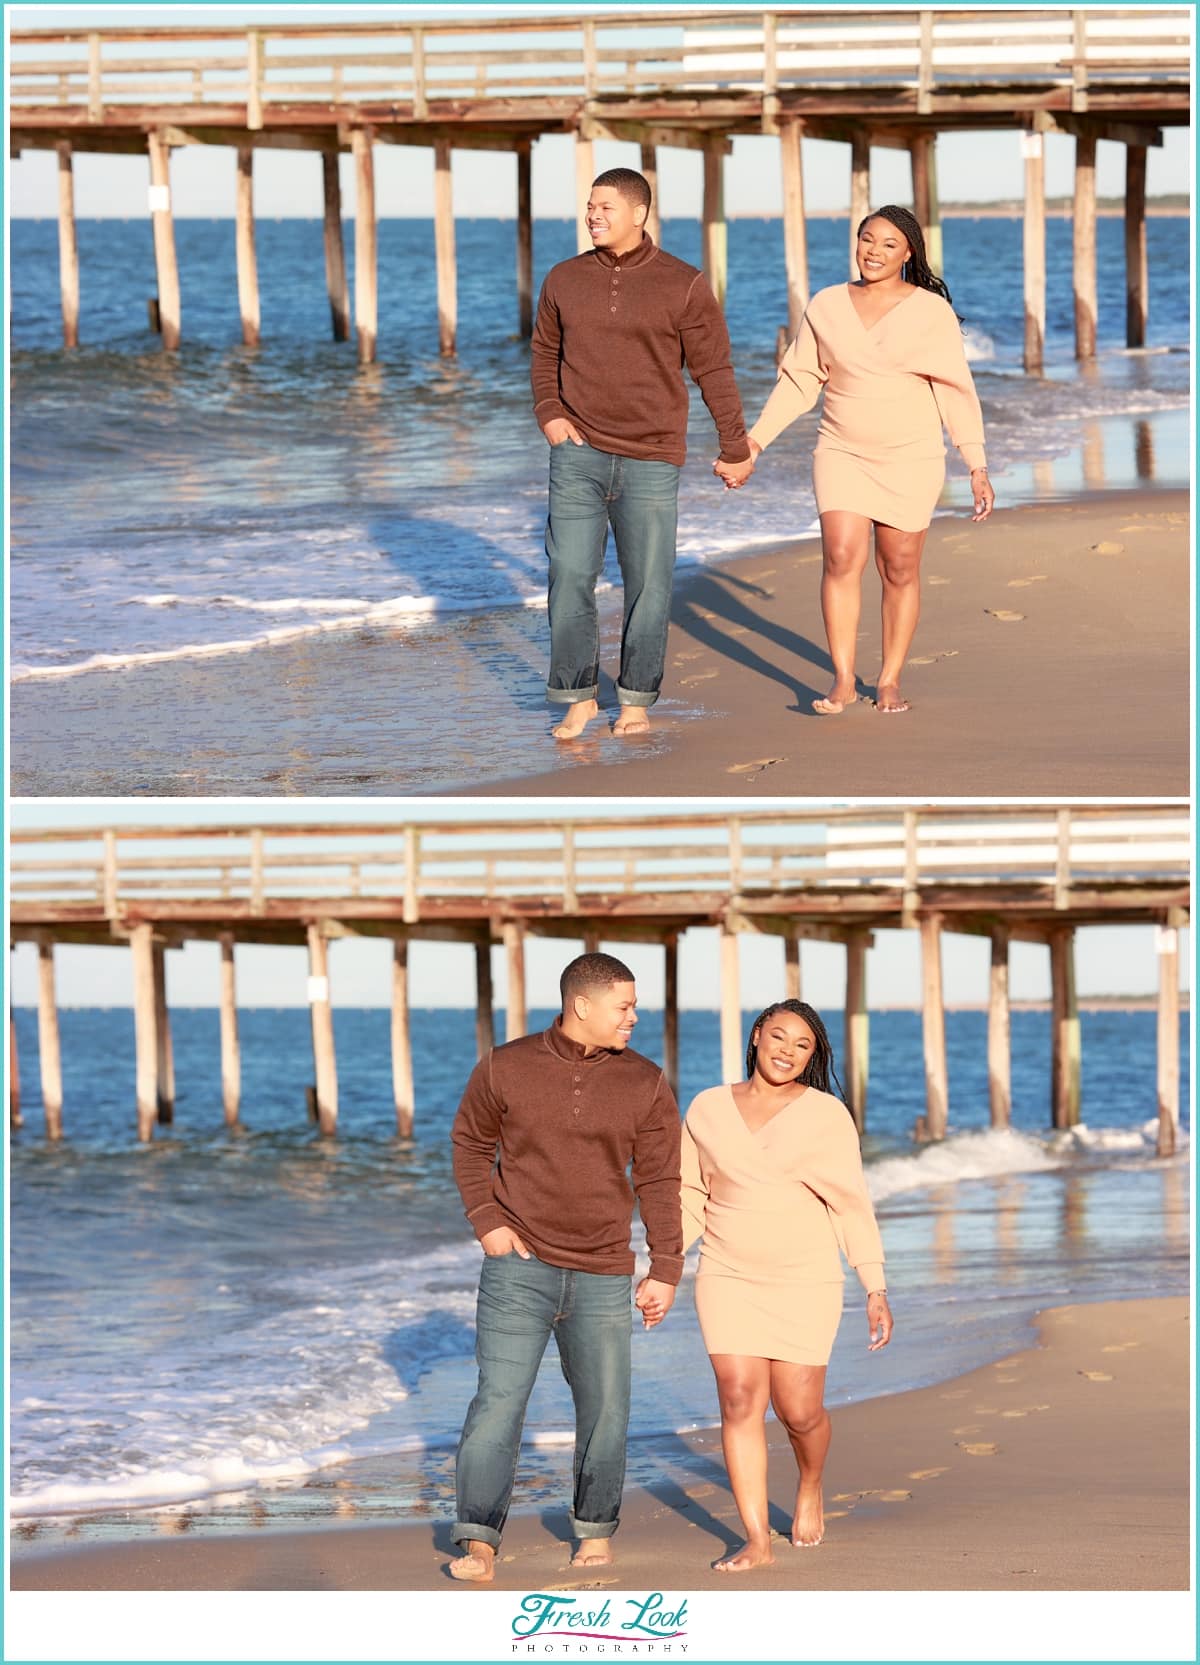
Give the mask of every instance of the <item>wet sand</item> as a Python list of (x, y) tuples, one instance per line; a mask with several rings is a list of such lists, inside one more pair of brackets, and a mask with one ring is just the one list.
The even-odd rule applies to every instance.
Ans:
[[(1150, 486), (1004, 510), (979, 527), (960, 514), (935, 520), (924, 556), (923, 614), (904, 688), (913, 710), (885, 719), (864, 702), (836, 718), (816, 718), (810, 701), (828, 690), (830, 671), (819, 611), (820, 545), (813, 539), (679, 574), (664, 689), (650, 737), (616, 740), (600, 720), (577, 743), (555, 743), (543, 690), (547, 637), (545, 613), (532, 608), (438, 618), (399, 629), (327, 633), (246, 653), (14, 684), (10, 704), (13, 795), (368, 796), (439, 794), (614, 796), (707, 795), (948, 796), (1186, 796), (1189, 786), (1189, 511), (1186, 491)], [(860, 671), (869, 679), (877, 669), (879, 584), (871, 569), (865, 583)], [(604, 665), (613, 670), (619, 618), (608, 605)], [(610, 679), (601, 690), (615, 712)]]
[[(834, 1443), (826, 1475), (827, 1539), (817, 1550), (793, 1551), (787, 1539), (796, 1469), (778, 1426), (772, 1422), (770, 1484), (776, 1540), (774, 1565), (733, 1579), (711, 1572), (711, 1563), (738, 1541), (736, 1518), (715, 1432), (686, 1436), (693, 1455), (686, 1477), (627, 1491), (613, 1568), (585, 1574), (568, 1568), (567, 1519), (562, 1509), (510, 1518), (492, 1589), (857, 1590), (1185, 1590), (1189, 1582), (1189, 1304), (1181, 1297), (1056, 1308), (1038, 1318), (1040, 1345), (941, 1385), (834, 1409)], [(19, 1553), (12, 1564), (15, 1590), (464, 1590), (448, 1577), (448, 1522), (396, 1526), (323, 1525), (306, 1530), (163, 1539)]]

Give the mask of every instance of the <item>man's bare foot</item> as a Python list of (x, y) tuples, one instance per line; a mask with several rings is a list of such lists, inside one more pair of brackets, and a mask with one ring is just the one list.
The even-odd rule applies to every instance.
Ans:
[(795, 1547), (815, 1547), (822, 1542), (824, 1534), (823, 1499), (820, 1485), (810, 1489), (802, 1482), (798, 1489), (796, 1508), (793, 1521), (791, 1541)]
[(884, 714), (907, 712), (910, 708), (909, 702), (900, 695), (898, 683), (881, 683), (877, 685), (874, 704), (877, 711)]
[(480, 1541), (469, 1541), (466, 1554), (448, 1563), (451, 1577), (459, 1580), (483, 1583), (494, 1581), (495, 1550), (490, 1544)]
[(846, 682), (836, 680), (828, 695), (812, 701), (812, 708), (818, 715), (838, 715), (848, 706), (854, 705), (858, 698), (856, 685), (853, 680)]
[(564, 740), (576, 738), (582, 733), (587, 724), (599, 714), (599, 707), (594, 698), (573, 703), (568, 706), (565, 720), (552, 729), (553, 738)]
[(613, 727), (613, 734), (620, 735), (647, 733), (651, 727), (645, 707), (626, 705), (622, 707)]
[(720, 1572), (736, 1573), (774, 1564), (774, 1559), (769, 1540), (761, 1542), (749, 1541), (735, 1554), (723, 1558), (714, 1563), (713, 1570)]
[(580, 1541), (580, 1546), (571, 1559), (570, 1566), (577, 1567), (612, 1565), (614, 1559), (610, 1541), (606, 1539), (585, 1539)]

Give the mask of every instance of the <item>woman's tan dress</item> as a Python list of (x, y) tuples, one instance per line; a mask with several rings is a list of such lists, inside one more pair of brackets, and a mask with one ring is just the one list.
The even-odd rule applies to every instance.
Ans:
[(687, 1111), (682, 1137), (682, 1200), (685, 1249), (704, 1237), (694, 1291), (706, 1351), (817, 1365), (827, 1364), (842, 1310), (843, 1274), (839, 1250), (846, 1255), (867, 1292), (883, 1289), (883, 1249), (863, 1175), (857, 1130), (847, 1108), (832, 1096), (810, 1087), (753, 1134), (744, 1121), (727, 1084), (700, 1092)]
[(916, 287), (871, 327), (860, 320), (846, 283), (820, 290), (810, 301), (799, 330), (781, 362), (777, 384), (749, 435), (764, 449), (824, 392), (824, 402), (813, 461), (813, 478), (818, 511), (848, 510), (897, 529), (919, 531), (928, 526), (945, 480), (943, 425), (970, 469), (986, 466), (982, 413), (964, 351), (960, 326), (951, 306), (942, 297)]

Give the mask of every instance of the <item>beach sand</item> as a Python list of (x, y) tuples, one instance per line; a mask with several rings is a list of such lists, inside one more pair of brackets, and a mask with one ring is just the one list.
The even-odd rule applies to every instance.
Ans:
[[(826, 1476), (827, 1536), (819, 1549), (798, 1552), (780, 1537), (774, 1566), (732, 1579), (709, 1570), (739, 1537), (716, 1431), (686, 1436), (694, 1455), (686, 1479), (627, 1490), (613, 1568), (573, 1573), (568, 1567), (564, 1509), (510, 1518), (492, 1590), (737, 1590), (1184, 1590), (1189, 1584), (1189, 1303), (1179, 1297), (1058, 1308), (1038, 1317), (1039, 1346), (936, 1386), (834, 1409), (834, 1441)], [(11, 1572), (15, 1590), (463, 1590), (448, 1577), (449, 1522), (395, 1526), (324, 1525), (300, 1531), (152, 1540), (18, 1553)], [(778, 1424), (770, 1422), (773, 1525), (787, 1534), (795, 1466)], [(903, 1346), (903, 1309), (895, 1342)]]
[[(920, 795), (1183, 796), (1189, 787), (1189, 511), (1186, 491), (1146, 486), (1003, 510), (979, 527), (961, 513), (934, 521), (924, 557), (923, 613), (904, 687), (914, 709), (885, 720), (865, 702), (833, 719), (813, 716), (809, 702), (828, 688), (829, 668), (819, 610), (819, 543), (811, 539), (678, 574), (664, 695), (650, 737), (618, 741), (599, 720), (574, 744), (555, 743), (543, 690), (548, 630), (543, 610), (515, 608), (488, 615), (446, 615), (406, 626), (322, 633), (240, 653), (13, 684), (10, 708), (13, 795), (401, 795), (435, 793), (610, 795)], [(877, 670), (879, 585), (872, 568), (866, 577), (860, 671), (868, 678)], [(603, 664), (612, 671), (620, 616), (608, 599)]]

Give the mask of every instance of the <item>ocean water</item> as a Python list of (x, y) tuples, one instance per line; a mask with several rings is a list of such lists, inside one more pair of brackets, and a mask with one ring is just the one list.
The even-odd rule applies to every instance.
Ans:
[[(241, 1014), (244, 1127), (230, 1135), (221, 1123), (216, 1012), (175, 1011), (176, 1121), (145, 1148), (134, 1144), (132, 1018), (126, 1009), (62, 1012), (66, 1140), (56, 1148), (44, 1142), (37, 1102), (35, 1014), (17, 1011), (26, 1125), (11, 1141), (11, 1494), (22, 1534), (83, 1519), (137, 1524), (283, 1504), (373, 1459), (392, 1464), (388, 1518), (447, 1507), (454, 1447), (474, 1385), (473, 1313), (479, 1254), (452, 1181), (448, 1128), (474, 1054), (472, 1012), (414, 1013), (417, 1120), (412, 1140), (395, 1136), (385, 1011), (339, 1010), (340, 1136), (323, 1140), (307, 1122), (303, 1092), (312, 1074), (306, 1012), (250, 1009)], [(1013, 1130), (988, 1131), (984, 1013), (948, 1013), (952, 1135), (939, 1147), (914, 1147), (909, 1134), (923, 1098), (919, 1014), (873, 1014), (866, 1167), (886, 1246), (898, 1334), (884, 1355), (867, 1355), (862, 1298), (853, 1284), (828, 1379), (831, 1405), (941, 1380), (1030, 1343), (1032, 1313), (1048, 1304), (1187, 1292), (1190, 1217), (1187, 1121), (1180, 1155), (1165, 1161), (1154, 1156), (1155, 1016), (1146, 1011), (1083, 1013), (1084, 1126), (1064, 1135), (1048, 1132), (1049, 1017), (1040, 1011), (1013, 1014)], [(630, 1476), (643, 1479), (678, 1453), (677, 1433), (713, 1424), (716, 1400), (692, 1307), (693, 1253), (674, 1311), (657, 1331), (636, 1333)], [(530, 1406), (520, 1502), (561, 1493), (570, 1462), (571, 1405), (551, 1347)], [(683, 1013), (681, 1102), (720, 1077), (716, 1014)], [(659, 1056), (661, 1016), (645, 1013), (638, 1047)], [(1187, 1027), (1179, 1038), (1187, 1080)]]
[[(82, 348), (61, 350), (54, 223), (16, 220), (11, 227), (11, 675), (15, 681), (93, 675), (100, 699), (105, 675), (137, 663), (236, 654), (295, 637), (376, 628), (415, 634), (434, 616), (513, 618), (544, 607), (546, 448), (529, 412), (528, 345), (517, 337), (513, 223), (465, 220), (458, 225), (459, 356), (438, 358), (431, 223), (394, 220), (379, 225), (380, 358), (360, 368), (352, 345), (330, 342), (320, 221), (260, 221), (257, 230), (264, 342), (252, 351), (239, 341), (232, 222), (179, 220), (176, 229), (183, 295), (183, 350), (167, 356), (147, 328), (145, 300), (155, 286), (148, 224), (81, 221)], [(1172, 217), (1149, 220), (1150, 351), (1126, 353), (1121, 222), (1099, 222), (1100, 357), (1081, 374), (1072, 360), (1069, 221), (1048, 222), (1048, 361), (1043, 377), (1022, 374), (1021, 221), (991, 218), (945, 222), (946, 268), (985, 410), (992, 472), (1002, 504), (1065, 493), (1087, 484), (1181, 483), (1187, 478), (1189, 373), (1188, 221)], [(711, 476), (712, 427), (694, 392), (678, 541), (681, 563), (704, 563), (814, 529), (809, 459), (818, 416), (805, 416), (771, 454), (761, 489), (727, 495)], [(787, 319), (780, 222), (736, 219), (729, 225), (729, 322), (743, 401), (752, 418), (773, 384), (776, 329)], [(817, 219), (809, 227), (813, 289), (846, 278), (847, 223)], [(574, 251), (574, 225), (551, 220), (535, 226), (535, 280)], [(667, 223), (664, 244), (685, 259), (700, 261), (697, 222)], [(943, 511), (961, 513), (967, 503), (965, 471), (952, 455)], [(604, 586), (617, 578), (611, 550)]]

